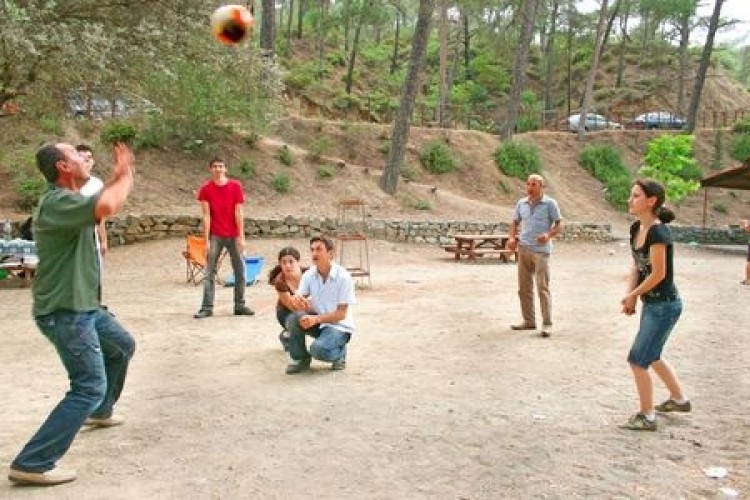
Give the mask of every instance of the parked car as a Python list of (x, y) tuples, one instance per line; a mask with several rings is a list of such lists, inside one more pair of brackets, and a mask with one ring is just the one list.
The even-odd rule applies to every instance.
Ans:
[[(591, 131), (611, 129), (623, 129), (622, 125), (601, 115), (592, 113), (587, 113), (584, 128), (585, 131)], [(578, 130), (580, 119), (581, 119), (580, 114), (573, 114), (567, 118), (568, 128), (571, 132), (577, 132)]]
[(670, 129), (679, 130), (685, 127), (687, 121), (671, 112), (665, 111), (656, 111), (639, 115), (632, 121), (633, 128), (640, 129)]
[(87, 118), (102, 119), (129, 116), (140, 113), (155, 113), (160, 114), (161, 110), (149, 100), (125, 91), (114, 93), (100, 90), (88, 91), (84, 89), (76, 89), (69, 91), (66, 99), (68, 108), (71, 115), (75, 118)]

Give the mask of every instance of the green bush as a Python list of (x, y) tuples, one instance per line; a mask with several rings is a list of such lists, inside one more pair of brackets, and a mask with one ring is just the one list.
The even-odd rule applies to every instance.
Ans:
[(64, 130), (63, 125), (60, 119), (55, 117), (49, 116), (43, 116), (38, 119), (38, 124), (41, 131), (45, 133), (50, 135), (61, 136), (64, 134)]
[(427, 211), (431, 210), (431, 204), (426, 200), (420, 199), (416, 199), (413, 204), (413, 208), (417, 210)]
[(320, 161), (322, 157), (328, 153), (331, 149), (333, 145), (331, 141), (328, 137), (323, 136), (319, 136), (311, 142), (308, 148), (309, 157), (314, 161)]
[(729, 153), (731, 158), (738, 161), (743, 162), (750, 158), (750, 134), (743, 133), (733, 137), (730, 147), (730, 151)]
[(256, 175), (256, 167), (253, 161), (249, 159), (246, 159), (239, 163), (238, 172), (241, 177), (246, 178), (254, 178)]
[(442, 174), (450, 172), (454, 170), (456, 166), (455, 160), (449, 147), (442, 141), (436, 139), (425, 144), (420, 154), (420, 160), (425, 169), (435, 174)]
[(40, 174), (28, 174), (24, 173), (16, 176), (15, 181), (15, 192), (19, 199), (18, 207), (26, 212), (30, 211), (37, 205), (39, 198), (46, 190), (47, 182)]
[(333, 66), (343, 67), (346, 66), (346, 58), (345, 54), (339, 51), (327, 53), (326, 58), (327, 62)]
[(712, 205), (712, 209), (717, 212), (724, 214), (728, 213), (728, 209), (726, 205), (720, 202), (717, 202)]
[(334, 175), (334, 171), (328, 166), (322, 166), (317, 170), (317, 175), (319, 179), (329, 179), (333, 177)]
[(500, 146), (495, 152), (494, 157), (495, 163), (498, 168), (507, 175), (513, 177), (526, 180), (530, 174), (537, 173), (541, 173), (541, 160), (539, 156), (538, 149), (533, 145), (525, 144), (514, 141), (510, 141)]
[(400, 175), (404, 180), (409, 181), (413, 181), (417, 179), (418, 172), (415, 168), (408, 164), (404, 163), (401, 168)]
[(243, 140), (248, 147), (252, 149), (257, 149), (257, 146), (260, 141), (261, 137), (260, 135), (254, 132), (252, 132), (245, 136)]
[(590, 173), (605, 186), (605, 199), (619, 210), (626, 210), (632, 182), (631, 174), (624, 165), (619, 151), (615, 147), (607, 145), (586, 146), (578, 158), (578, 164)]
[(137, 136), (138, 132), (137, 128), (131, 123), (123, 121), (113, 121), (105, 125), (100, 135), (100, 139), (102, 143), (111, 145), (118, 143), (125, 143), (132, 144)]
[(750, 118), (746, 118), (737, 122), (736, 122), (732, 128), (732, 132), (735, 134), (746, 135), (750, 134)]
[(272, 187), (276, 192), (281, 194), (288, 193), (291, 189), (291, 180), (288, 175), (281, 173), (274, 176), (272, 180)]
[(291, 166), (294, 162), (294, 158), (291, 151), (287, 145), (283, 145), (278, 154), (278, 158), (281, 163), (287, 166)]

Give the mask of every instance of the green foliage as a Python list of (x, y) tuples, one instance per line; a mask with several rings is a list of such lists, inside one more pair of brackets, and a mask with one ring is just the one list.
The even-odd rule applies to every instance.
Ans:
[(283, 194), (287, 193), (291, 191), (291, 180), (287, 174), (280, 173), (276, 174), (272, 180), (272, 188), (278, 193)]
[[(667, 199), (673, 202), (678, 202), (698, 190), (700, 185), (696, 178), (696, 162), (693, 156), (693, 150), (694, 136), (685, 134), (675, 135), (665, 134), (649, 142), (644, 160), (645, 165), (640, 169), (639, 174), (641, 176), (654, 178), (662, 183), (666, 189)], [(700, 169), (697, 169), (699, 180), (700, 176)]]
[(418, 199), (414, 200), (413, 205), (412, 205), (414, 209), (424, 211), (428, 211), (432, 209), (430, 202), (427, 200), (421, 199)]
[(38, 123), (41, 130), (46, 134), (57, 136), (62, 136), (64, 132), (63, 126), (61, 121), (59, 118), (51, 116), (43, 116), (38, 119)]
[(594, 177), (605, 185), (605, 198), (614, 206), (620, 210), (626, 209), (632, 182), (630, 173), (624, 165), (620, 153), (615, 147), (606, 145), (588, 146), (582, 151), (578, 160), (579, 165), (591, 173)]
[(495, 151), (494, 156), (495, 163), (498, 168), (507, 175), (513, 177), (526, 180), (531, 173), (541, 173), (541, 161), (538, 150), (535, 145), (526, 144), (511, 140), (503, 144)]
[(292, 153), (290, 149), (287, 145), (283, 145), (278, 153), (278, 159), (283, 165), (290, 166), (294, 164), (294, 158)]
[(721, 169), (723, 165), (722, 160), (724, 152), (723, 145), (723, 134), (721, 129), (717, 128), (714, 133), (713, 148), (713, 152), (711, 160), (711, 168), (716, 170)]
[(337, 95), (334, 99), (332, 104), (336, 109), (344, 110), (359, 109), (361, 105), (360, 99), (355, 95), (342, 92)]
[(313, 161), (320, 161), (322, 157), (328, 153), (331, 149), (333, 145), (331, 141), (328, 137), (324, 136), (320, 136), (312, 140), (308, 148), (309, 156)]
[(385, 155), (386, 155), (390, 152), (391, 146), (391, 142), (389, 141), (383, 141), (378, 147), (378, 151), (379, 151)]
[(386, 44), (367, 44), (361, 49), (360, 54), (361, 60), (366, 64), (374, 64), (383, 63), (389, 61), (391, 57), (391, 47)]
[(489, 52), (483, 52), (478, 54), (472, 60), (470, 64), (470, 70), (474, 76), (475, 81), (488, 90), (494, 92), (506, 92), (510, 87), (510, 78), (506, 69), (500, 65), (499, 60)]
[(286, 75), (283, 80), (284, 84), (293, 90), (300, 91), (310, 87), (316, 82), (320, 81), (321, 78), (326, 76), (330, 73), (325, 68), (321, 68), (319, 64), (315, 63), (307, 63), (304, 64), (293, 66)]
[(317, 173), (317, 177), (320, 179), (329, 179), (333, 177), (334, 175), (334, 171), (328, 166), (322, 166), (318, 169)]
[(732, 128), (732, 133), (741, 135), (744, 134), (750, 134), (750, 118), (746, 118), (739, 121), (734, 124)]
[(458, 105), (479, 104), (487, 101), (489, 94), (486, 88), (477, 82), (469, 80), (453, 86), (451, 90), (451, 103)]
[(327, 62), (333, 66), (342, 67), (346, 67), (346, 57), (344, 53), (340, 51), (331, 52), (326, 55)]
[(47, 183), (41, 174), (34, 174), (22, 173), (15, 178), (15, 192), (19, 199), (19, 208), (26, 212), (31, 211), (36, 205), (40, 197), (46, 189)]
[(244, 159), (238, 166), (238, 175), (243, 178), (248, 179), (256, 177), (256, 166), (254, 162), (249, 159)]
[(100, 135), (100, 139), (103, 144), (108, 144), (125, 143), (132, 144), (137, 136), (138, 135), (138, 131), (135, 125), (129, 122), (123, 121), (111, 121), (106, 124), (102, 130)]
[(450, 149), (443, 141), (438, 140), (434, 140), (425, 144), (420, 154), (420, 160), (424, 168), (435, 174), (442, 174), (450, 172), (454, 170), (456, 166), (456, 162)]
[(738, 161), (743, 162), (750, 158), (750, 134), (743, 134), (734, 135), (732, 139), (729, 153), (731, 158)]

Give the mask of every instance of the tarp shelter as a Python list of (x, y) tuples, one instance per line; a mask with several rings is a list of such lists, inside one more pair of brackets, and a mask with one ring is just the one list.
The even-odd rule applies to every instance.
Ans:
[(704, 189), (703, 224), (703, 228), (705, 229), (707, 217), (708, 193), (708, 188), (713, 187), (720, 188), (744, 190), (750, 190), (750, 157), (741, 166), (725, 169), (704, 178), (699, 182)]

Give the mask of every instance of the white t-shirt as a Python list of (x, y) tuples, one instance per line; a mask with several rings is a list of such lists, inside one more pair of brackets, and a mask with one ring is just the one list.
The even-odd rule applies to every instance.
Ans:
[(94, 176), (90, 176), (86, 183), (81, 188), (79, 192), (83, 195), (87, 197), (93, 196), (103, 189), (104, 184), (102, 180)]
[[(323, 281), (322, 277), (314, 265), (303, 274), (297, 293), (303, 296), (309, 296), (314, 311), (318, 314), (324, 314), (336, 311), (339, 304), (346, 304), (350, 306), (356, 303), (353, 280), (346, 269), (334, 262), (329, 273), (327, 281)], [(331, 326), (345, 332), (353, 333), (355, 329), (351, 307), (348, 306), (345, 319), (335, 324), (323, 323), (320, 327)]]

